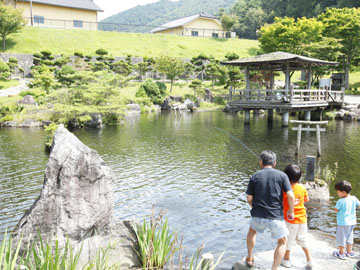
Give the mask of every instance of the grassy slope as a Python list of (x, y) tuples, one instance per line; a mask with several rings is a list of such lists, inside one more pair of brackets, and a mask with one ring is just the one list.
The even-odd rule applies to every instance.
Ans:
[[(114, 56), (125, 56), (129, 54), (136, 56), (148, 56), (155, 57), (163, 53), (178, 57), (189, 58), (196, 56), (201, 53), (212, 55), (218, 59), (224, 59), (224, 55), (228, 52), (235, 52), (241, 57), (248, 57), (254, 49), (258, 48), (258, 42), (254, 40), (234, 39), (221, 39), (186, 37), (166, 35), (158, 35), (135, 33), (127, 33), (96, 31), (78, 30), (49, 29), (34, 27), (25, 27), (21, 33), (10, 35), (7, 41), (7, 53), (30, 53), (39, 52), (43, 50), (49, 50), (54, 54), (73, 54), (75, 50), (81, 51), (85, 54), (94, 54), (95, 50), (99, 48), (103, 48), (107, 50)], [(360, 71), (350, 74), (350, 82), (353, 87), (359, 87), (360, 83)]]
[(72, 54), (77, 50), (81, 51), (85, 54), (94, 54), (97, 48), (105, 48), (112, 56), (125, 56), (128, 54), (135, 56), (148, 56), (155, 57), (163, 53), (178, 57), (189, 58), (196, 56), (201, 53), (212, 55), (218, 59), (224, 59), (224, 55), (228, 52), (235, 52), (241, 57), (248, 56), (251, 50), (258, 47), (258, 42), (253, 40), (200, 38), (163, 35), (141, 34), (97, 31), (75, 30), (51, 29), (25, 27), (22, 32), (9, 36), (6, 53), (30, 53), (39, 52), (42, 50), (49, 50), (54, 54)]

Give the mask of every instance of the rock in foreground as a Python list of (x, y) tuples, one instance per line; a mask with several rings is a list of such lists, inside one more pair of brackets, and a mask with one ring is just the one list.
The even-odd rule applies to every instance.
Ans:
[[(48, 163), (46, 168), (43, 188), (39, 197), (21, 219), (15, 229), (15, 234), (25, 236), (26, 241), (33, 241), (39, 231), (43, 239), (48, 240), (56, 238), (63, 244), (68, 236), (70, 241), (74, 245), (81, 243), (91, 243), (92, 248), (107, 246), (109, 240), (119, 240), (120, 244), (124, 247), (123, 254), (118, 254), (117, 258), (122, 255), (128, 258), (134, 258), (134, 262), (127, 260), (126, 264), (131, 267), (135, 264), (135, 255), (132, 247), (135, 242), (130, 225), (115, 220), (113, 216), (114, 199), (113, 190), (113, 183), (114, 177), (111, 170), (100, 157), (96, 151), (92, 150), (86, 146), (64, 127), (61, 124), (55, 133)], [(84, 251), (89, 255), (96, 254), (91, 248)]]

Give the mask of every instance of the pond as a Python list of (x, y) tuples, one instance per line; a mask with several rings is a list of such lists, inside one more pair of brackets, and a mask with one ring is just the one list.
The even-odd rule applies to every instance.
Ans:
[[(243, 114), (227, 114), (220, 112), (199, 112), (194, 114), (182, 113), (181, 117), (173, 113), (162, 113), (129, 117), (120, 125), (107, 127), (99, 130), (78, 130), (74, 132), (79, 139), (91, 148), (96, 150), (116, 174), (115, 196), (116, 200), (115, 214), (121, 219), (142, 219), (149, 216), (153, 205), (158, 212), (161, 208), (166, 210), (170, 228), (184, 236), (184, 243), (187, 253), (192, 253), (204, 242), (206, 252), (218, 254), (225, 250), (225, 257), (233, 257), (224, 263), (226, 267), (246, 254), (246, 239), (249, 217), (249, 207), (246, 202), (245, 190), (250, 176), (259, 168), (257, 159), (239, 143), (225, 134), (218, 131), (216, 127), (223, 129), (239, 139), (257, 154), (266, 148), (275, 151), (278, 156), (278, 169), (283, 170), (288, 163), (298, 162), (305, 172), (307, 155), (316, 155), (316, 133), (304, 132), (302, 138), (302, 146), (298, 160), (294, 157), (297, 133), (290, 128), (282, 128), (280, 116), (274, 116), (274, 123), (268, 123), (266, 116), (251, 116), (251, 125), (244, 125)], [(44, 129), (0, 129), (0, 238), (7, 227), (11, 230), (38, 196), (42, 187), (44, 172), (48, 157), (44, 150)], [(335, 161), (339, 165), (337, 180), (347, 179), (353, 186), (352, 194), (360, 197), (359, 180), (360, 156), (360, 122), (331, 121), (322, 135), (322, 156), (318, 166), (334, 168)], [(337, 198), (332, 184), (330, 191), (332, 196), (329, 206), (308, 206), (309, 227), (335, 234), (336, 216), (332, 210)], [(268, 241), (270, 234), (266, 233), (258, 236), (256, 251), (267, 250), (274, 246), (276, 242)], [(357, 229), (355, 238), (359, 239), (360, 234)]]

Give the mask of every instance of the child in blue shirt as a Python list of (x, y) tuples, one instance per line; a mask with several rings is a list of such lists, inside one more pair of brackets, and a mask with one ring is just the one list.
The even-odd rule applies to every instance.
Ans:
[[(333, 256), (337, 257), (343, 260), (347, 257), (354, 257), (354, 254), (352, 250), (353, 240), (353, 231), (356, 224), (356, 209), (360, 204), (359, 200), (354, 196), (349, 196), (352, 189), (351, 184), (347, 181), (341, 181), (335, 184), (336, 193), (340, 198), (337, 202), (335, 208), (336, 213), (337, 211), (337, 221), (336, 242), (339, 247), (339, 251), (334, 251)], [(346, 253), (345, 250), (345, 245), (346, 247)]]

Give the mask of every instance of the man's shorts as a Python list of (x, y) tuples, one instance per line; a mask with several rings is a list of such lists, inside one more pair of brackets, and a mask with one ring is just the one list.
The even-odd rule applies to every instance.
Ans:
[(263, 233), (265, 229), (266, 229), (270, 230), (272, 238), (274, 239), (278, 239), (282, 238), (287, 237), (288, 233), (288, 229), (286, 228), (285, 221), (283, 220), (268, 219), (256, 217), (252, 217), (249, 223), (251, 228), (257, 232)]
[(307, 248), (307, 239), (306, 241), (307, 235), (307, 223), (303, 224), (294, 224), (287, 222), (286, 221), (286, 225), (289, 231), (289, 234), (287, 244), (287, 250), (291, 250), (291, 248), (295, 243), (295, 242), (299, 244), (301, 247), (306, 248)]
[(336, 236), (336, 242), (337, 246), (340, 246), (345, 247), (346, 244), (353, 244), (353, 240), (354, 236), (353, 231), (355, 226), (354, 225), (348, 226), (342, 226), (338, 225), (337, 227)]

